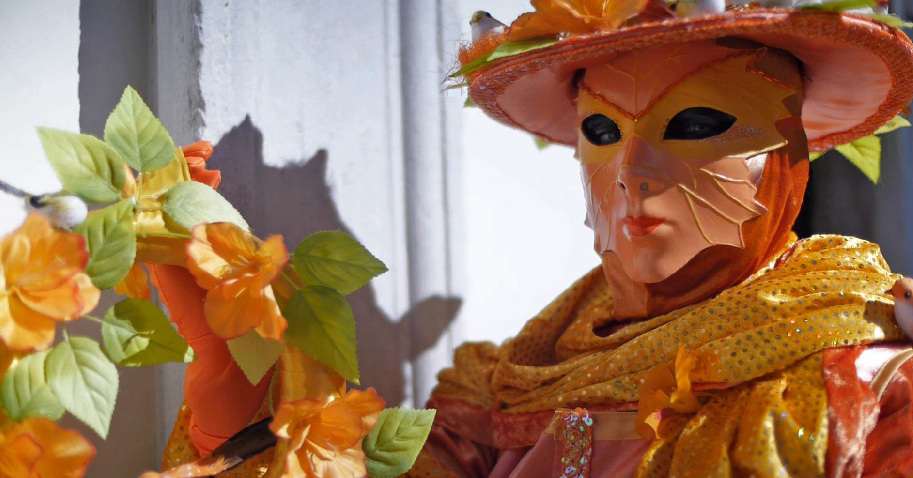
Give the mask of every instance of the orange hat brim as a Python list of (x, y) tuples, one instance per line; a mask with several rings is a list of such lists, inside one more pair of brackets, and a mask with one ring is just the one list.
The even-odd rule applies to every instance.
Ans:
[(823, 151), (868, 135), (895, 116), (913, 98), (913, 44), (903, 32), (862, 15), (817, 11), (764, 9), (648, 23), (590, 35), (568, 37), (551, 46), (500, 60), (470, 74), (469, 95), (473, 102), (496, 120), (522, 129), (553, 142), (574, 146), (577, 140), (577, 119), (573, 102), (576, 94), (572, 81), (576, 71), (607, 61), (620, 53), (658, 45), (731, 37), (743, 38), (790, 52), (802, 62), (805, 75), (803, 121), (811, 151)]

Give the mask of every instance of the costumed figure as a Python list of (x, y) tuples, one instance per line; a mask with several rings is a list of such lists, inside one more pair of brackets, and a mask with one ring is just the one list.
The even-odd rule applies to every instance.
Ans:
[(603, 264), (580, 279), (502, 346), (476, 342), (457, 348), (454, 367), (441, 372), (428, 406), (437, 410), (433, 431), (410, 476), (510, 477), (913, 476), (913, 351), (898, 322), (909, 310), (909, 284), (891, 272), (875, 244), (849, 237), (820, 235), (800, 240), (791, 232), (808, 180), (809, 152), (824, 151), (871, 135), (901, 112), (913, 95), (913, 45), (884, 12), (838, 12), (837, 3), (815, 2), (807, 7), (766, 8), (758, 2), (561, 1), (533, 0), (536, 11), (522, 15), (508, 28), (483, 32), (462, 52), (460, 76), (468, 83), (469, 98), (491, 117), (552, 142), (576, 147), (588, 206), (587, 219)]

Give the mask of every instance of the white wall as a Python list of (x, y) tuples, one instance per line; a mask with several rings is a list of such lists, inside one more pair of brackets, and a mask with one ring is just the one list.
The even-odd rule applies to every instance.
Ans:
[[(60, 190), (60, 183), (44, 156), (35, 128), (40, 125), (76, 131), (79, 126), (79, 113), (77, 57), (80, 31), (79, 14), (79, 3), (68, 0), (50, 0), (39, 2), (24, 0), (2, 0), (0, 4), (0, 179), (30, 193), (38, 194)], [(0, 234), (6, 233), (19, 225), (25, 216), (21, 201), (0, 193)], [(53, 31), (38, 26), (53, 25)]]

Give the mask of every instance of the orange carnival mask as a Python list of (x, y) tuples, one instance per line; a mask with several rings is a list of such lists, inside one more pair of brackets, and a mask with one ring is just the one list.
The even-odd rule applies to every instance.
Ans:
[(799, 119), (798, 88), (766, 72), (795, 69), (795, 62), (785, 67), (783, 59), (762, 48), (734, 50), (708, 41), (650, 48), (621, 55), (599, 66), (588, 68), (578, 83), (578, 150), (587, 198), (588, 224), (595, 231), (597, 252), (616, 257), (626, 275), (635, 283), (652, 284), (667, 279), (705, 249), (718, 245), (745, 247), (741, 224), (767, 212), (767, 208), (754, 199), (768, 153), (788, 144), (782, 128), (802, 128)]

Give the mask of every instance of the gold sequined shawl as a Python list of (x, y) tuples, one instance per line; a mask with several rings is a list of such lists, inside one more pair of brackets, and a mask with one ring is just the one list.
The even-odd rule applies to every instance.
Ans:
[[(600, 269), (590, 272), (524, 326), (519, 335), (502, 346), (494, 363), (491, 351), (475, 355), (486, 360), (465, 360), (471, 350), (462, 350), (465, 362), (440, 374), (435, 395), (457, 398), (480, 405), (490, 404), (504, 413), (515, 414), (578, 407), (598, 407), (638, 401), (638, 388), (651, 368), (671, 366), (681, 346), (696, 360), (689, 377), (695, 387), (706, 385), (717, 390), (700, 394), (702, 406), (697, 412), (663, 420), (638, 476), (727, 476), (733, 468), (764, 476), (780, 476), (791, 471), (796, 476), (822, 475), (827, 438), (826, 402), (819, 353), (826, 348), (902, 338), (893, 316), (893, 299), (885, 293), (899, 276), (890, 273), (877, 245), (854, 238), (835, 236), (817, 236), (789, 245), (779, 259), (736, 286), (699, 303), (627, 326), (604, 338), (593, 330), (611, 324), (611, 293)], [(479, 372), (492, 377), (489, 388), (470, 382), (465, 376), (479, 376)]]

